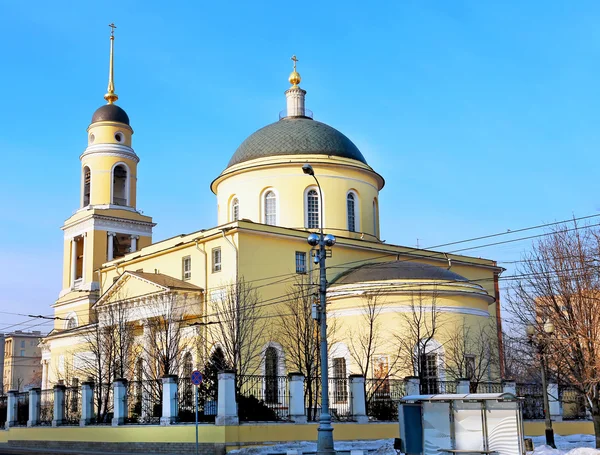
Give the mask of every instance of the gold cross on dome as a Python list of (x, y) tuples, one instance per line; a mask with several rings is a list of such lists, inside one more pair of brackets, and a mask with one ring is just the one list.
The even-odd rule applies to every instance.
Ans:
[(114, 37), (114, 29), (118, 28), (113, 24), (115, 23), (112, 23), (107, 26), (111, 27), (111, 37)]
[(294, 64), (293, 68), (295, 72), (296, 70), (296, 65), (297, 61), (299, 61), (295, 55), (294, 54), (291, 58), (291, 60), (294, 62), (293, 66)]

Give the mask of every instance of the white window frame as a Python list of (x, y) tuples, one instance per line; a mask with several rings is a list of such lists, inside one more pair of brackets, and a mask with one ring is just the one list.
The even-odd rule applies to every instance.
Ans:
[[(189, 256), (189, 255), (182, 258), (182, 278), (185, 282), (186, 281), (190, 280), (192, 275), (192, 263), (191, 256)], [(186, 270), (186, 262), (190, 263), (189, 264), (189, 268), (190, 269)]]
[[(279, 196), (278, 191), (274, 188), (270, 187), (265, 189), (261, 194), (261, 199), (262, 215), (263, 213), (262, 219), (264, 224), (276, 226), (279, 225)], [(267, 223), (267, 209), (266, 198), (269, 193), (273, 193), (275, 200), (275, 223)]]
[[(325, 197), (324, 193), (320, 195), (319, 188), (315, 185), (311, 185), (305, 189), (304, 194), (303, 200), (304, 208), (304, 225), (306, 229), (320, 229), (321, 226), (325, 226), (324, 221), (325, 216), (325, 212), (324, 201)], [(309, 227), (308, 206), (308, 195), (311, 190), (315, 190), (319, 199), (318, 212), (319, 222), (317, 227)], [(321, 213), (323, 215), (321, 218)]]
[[(234, 195), (231, 199), (230, 208), (230, 221), (238, 221), (240, 218), (240, 213), (239, 209), (240, 209), (239, 199), (238, 197)], [(237, 207), (237, 217), (235, 211)]]
[[(307, 253), (302, 251), (295, 251), (295, 257), (294, 255), (295, 263), (295, 267), (296, 273), (300, 274), (304, 274), (308, 273), (307, 260)], [(299, 271), (298, 268), (298, 257), (299, 255), (303, 255), (304, 261), (304, 271)]]
[[(221, 247), (216, 247), (211, 250), (211, 257), (212, 265), (211, 270), (212, 268), (212, 273), (216, 273), (221, 272), (222, 268), (222, 256)], [(219, 258), (218, 263), (215, 259), (215, 253), (218, 253)]]
[(131, 171), (128, 165), (124, 162), (121, 161), (114, 164), (111, 169), (110, 180), (110, 204), (115, 206), (114, 201), (114, 172), (117, 166), (124, 166), (126, 170), (127, 174), (125, 184), (125, 198), (126, 202), (125, 206), (130, 207), (130, 189)]
[[(358, 193), (354, 190), (349, 190), (346, 195), (346, 215), (347, 227), (348, 231), (353, 232), (361, 232), (360, 228), (359, 205), (359, 198)], [(348, 199), (351, 194), (354, 200), (353, 202), (354, 214), (354, 225), (352, 231), (350, 228), (350, 214), (348, 208)]]

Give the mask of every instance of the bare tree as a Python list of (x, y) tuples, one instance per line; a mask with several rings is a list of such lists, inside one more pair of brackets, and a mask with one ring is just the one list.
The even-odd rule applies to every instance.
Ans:
[(261, 347), (269, 338), (268, 333), (267, 320), (262, 313), (258, 294), (254, 288), (241, 277), (225, 287), (219, 297), (213, 301), (215, 315), (214, 320), (209, 322), (209, 334), (213, 342), (221, 347), (227, 363), (236, 371), (236, 391), (240, 391), (245, 376), (256, 374), (260, 367), (260, 361), (262, 356)]
[[(394, 335), (399, 348), (402, 354), (401, 365), (404, 369), (414, 371), (419, 378), (422, 388), (427, 391), (437, 392), (438, 382), (433, 376), (438, 376), (437, 368), (439, 354), (434, 338), (440, 333), (442, 326), (440, 319), (440, 312), (437, 306), (437, 290), (426, 293), (419, 289), (412, 292), (406, 311), (399, 314), (400, 324), (400, 331)], [(434, 362), (431, 366), (427, 364), (431, 356)]]
[(127, 300), (123, 298), (115, 302), (99, 308), (98, 315), (99, 324), (105, 329), (105, 337), (112, 342), (107, 348), (112, 351), (108, 357), (112, 363), (111, 369), (115, 378), (132, 378), (134, 363), (132, 360), (132, 351), (135, 339), (134, 328), (133, 313)]
[(504, 371), (505, 377), (522, 383), (540, 382), (540, 373), (535, 352), (522, 334), (515, 333), (504, 331), (502, 337), (504, 357)]
[(314, 420), (317, 410), (317, 397), (320, 391), (319, 371), (320, 367), (320, 333), (318, 324), (313, 318), (312, 309), (316, 296), (314, 287), (310, 286), (307, 280), (300, 278), (288, 291), (286, 301), (278, 307), (275, 330), (286, 354), (286, 360), (290, 368), (305, 375), (305, 402), (307, 407), (309, 420)]
[(466, 378), (470, 380), (470, 391), (476, 394), (479, 383), (486, 380), (499, 379), (499, 347), (496, 326), (492, 323), (470, 324), (463, 318), (462, 324), (446, 331), (444, 363), (446, 373), (455, 379)]
[[(532, 324), (536, 330), (535, 341), (551, 374), (563, 381), (570, 383), (586, 396), (588, 407), (592, 414), (596, 439), (596, 447), (600, 449), (600, 279), (598, 264), (600, 253), (600, 231), (590, 226), (581, 227), (574, 223), (554, 227), (547, 235), (536, 242), (518, 269), (519, 278), (512, 287), (508, 300), (510, 312), (521, 325)], [(550, 336), (544, 328), (545, 323), (551, 323), (555, 330)]]

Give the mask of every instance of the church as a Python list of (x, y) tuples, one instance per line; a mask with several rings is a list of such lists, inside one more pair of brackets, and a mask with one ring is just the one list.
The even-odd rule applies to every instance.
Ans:
[[(317, 121), (307, 107), (295, 56), (285, 96), (286, 108), (276, 121), (249, 135), (223, 164), (223, 171), (207, 184), (216, 197), (218, 225), (160, 241), (153, 241), (154, 218), (141, 213), (137, 204), (138, 165), (144, 152), (133, 150), (133, 123), (118, 102), (113, 81), (114, 38), (111, 34), (109, 82), (104, 104), (93, 113), (87, 132), (87, 146), (81, 155), (80, 207), (63, 224), (64, 247), (62, 289), (54, 305), (55, 326), (42, 343), (43, 390), (61, 381), (110, 381), (116, 378), (155, 379), (167, 374), (186, 375), (194, 368), (202, 369), (215, 349), (220, 349), (228, 365), (240, 375), (284, 376), (297, 370), (307, 375), (318, 373), (318, 332), (313, 309), (318, 303), (318, 268), (314, 248), (307, 243), (307, 235), (322, 228), (337, 240), (327, 251), (327, 303), (330, 377), (344, 377), (355, 374), (382, 379), (417, 375), (431, 385), (430, 392), (439, 392), (439, 384), (462, 377), (483, 382), (502, 378), (502, 348), (498, 278), (503, 269), (491, 260), (383, 243), (380, 233), (379, 198), (386, 181), (348, 137), (328, 124)], [(302, 166), (310, 163), (315, 178), (303, 173)], [(386, 169), (388, 179), (394, 177), (395, 169)]]

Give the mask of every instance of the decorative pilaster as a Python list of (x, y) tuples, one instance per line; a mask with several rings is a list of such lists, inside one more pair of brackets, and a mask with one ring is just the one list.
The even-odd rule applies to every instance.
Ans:
[(114, 258), (114, 241), (113, 237), (117, 234), (114, 232), (107, 232), (107, 240), (108, 244), (107, 253), (107, 261), (112, 261)]
[(169, 425), (176, 422), (178, 415), (177, 397), (178, 377), (175, 375), (167, 375), (162, 378), (163, 387), (162, 402), (162, 416), (160, 420), (160, 425)]
[(113, 398), (114, 402), (113, 407), (114, 413), (112, 421), (112, 426), (116, 426), (123, 425), (127, 416), (127, 411), (128, 409), (126, 392), (127, 390), (127, 379), (115, 379), (113, 383)]
[(289, 381), (289, 412), (291, 421), (298, 424), (301, 423), (307, 423), (307, 419), (304, 398), (304, 384), (305, 378), (302, 373), (295, 372), (288, 375)]
[(350, 398), (351, 400), (350, 407), (352, 419), (358, 423), (368, 423), (368, 417), (366, 413), (365, 378), (360, 375), (349, 375)]
[(27, 422), (27, 427), (32, 427), (38, 425), (40, 421), (41, 397), (41, 388), (34, 388), (29, 391), (29, 418)]
[(418, 377), (414, 376), (409, 376), (404, 378), (405, 386), (405, 392), (407, 396), (418, 395), (420, 394), (420, 381)]
[(81, 276), (82, 284), (86, 282), (86, 257), (88, 245), (87, 237), (87, 233), (83, 233), (82, 236), (81, 240), (83, 243), (82, 267), (82, 271)]
[(73, 237), (71, 241), (71, 287), (74, 288), (76, 279), (76, 273), (77, 267), (76, 269), (77, 261), (77, 244), (78, 240), (77, 237)]
[(6, 426), (5, 424), (6, 429), (17, 425), (18, 421), (17, 413), (18, 409), (17, 402), (17, 396), (18, 390), (9, 390), (7, 393), (7, 409)]
[(218, 392), (217, 415), (215, 421), (215, 425), (239, 425), (239, 419), (237, 413), (237, 408), (235, 392), (235, 372), (230, 370), (218, 373)]
[(52, 426), (56, 427), (64, 424), (65, 408), (65, 394), (66, 386), (63, 384), (58, 384), (54, 386), (54, 404)]
[(83, 382), (81, 387), (82, 401), (82, 406), (80, 422), (80, 426), (85, 426), (91, 423), (94, 413), (94, 398), (93, 391), (94, 383), (90, 381), (91, 382)]
[(470, 380), (465, 378), (461, 378), (456, 380), (457, 385), (456, 388), (456, 393), (459, 394), (469, 394), (470, 392)]

